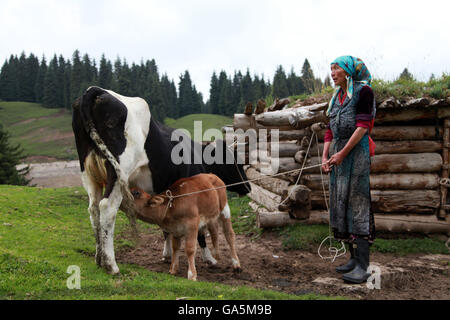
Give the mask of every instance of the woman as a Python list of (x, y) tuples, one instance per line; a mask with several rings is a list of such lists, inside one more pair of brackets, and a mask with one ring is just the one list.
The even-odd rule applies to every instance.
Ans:
[(336, 239), (348, 243), (351, 256), (350, 260), (344, 265), (336, 268), (337, 272), (344, 273), (343, 278), (347, 282), (360, 283), (366, 281), (369, 276), (367, 269), (369, 265), (369, 248), (375, 237), (374, 219), (371, 210), (370, 183), (370, 156), (374, 154), (374, 145), (368, 134), (373, 126), (376, 109), (374, 95), (370, 86), (371, 76), (366, 66), (360, 59), (349, 56), (342, 56), (331, 63), (331, 74), (336, 86), (336, 91), (329, 105), (327, 115), (331, 119), (325, 138), (322, 162), (322, 167), (325, 172), (330, 172), (330, 223)]

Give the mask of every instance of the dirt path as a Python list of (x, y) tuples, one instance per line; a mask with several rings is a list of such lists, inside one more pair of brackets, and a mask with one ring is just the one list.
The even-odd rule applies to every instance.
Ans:
[[(310, 293), (321, 294), (329, 296), (343, 296), (353, 299), (374, 299), (378, 300), (393, 299), (429, 299), (433, 300), (450, 299), (450, 255), (411, 255), (404, 257), (399, 257), (389, 254), (374, 253), (371, 257), (371, 263), (381, 267), (381, 289), (369, 290), (366, 285), (348, 285), (343, 282), (338, 274), (334, 272), (334, 267), (345, 262), (347, 258), (340, 258), (333, 264), (328, 261), (321, 260), (317, 253), (297, 250), (283, 251), (280, 238), (275, 234), (266, 232), (259, 240), (253, 241), (242, 235), (237, 235), (237, 248), (243, 269), (243, 273), (236, 275), (232, 273), (228, 251), (223, 237), (221, 234), (220, 251), (221, 258), (216, 268), (209, 267), (203, 262), (197, 253), (196, 263), (199, 281), (217, 282), (230, 285), (244, 285), (262, 289), (270, 289), (298, 295)], [(134, 249), (124, 249), (116, 253), (117, 260), (122, 263), (131, 263), (140, 265), (152, 271), (167, 273), (170, 265), (162, 261), (163, 238), (162, 234), (144, 234), (140, 245)], [(183, 255), (180, 259), (180, 271), (178, 276), (187, 277), (187, 259)], [(208, 238), (208, 247), (212, 246)]]
[[(78, 160), (75, 161), (61, 161), (42, 163), (34, 163), (30, 164), (30, 171), (26, 178), (31, 179), (30, 185), (35, 185), (38, 187), (50, 188), (73, 187), (82, 186), (79, 162)], [(22, 164), (16, 167), (20, 169), (27, 165)]]

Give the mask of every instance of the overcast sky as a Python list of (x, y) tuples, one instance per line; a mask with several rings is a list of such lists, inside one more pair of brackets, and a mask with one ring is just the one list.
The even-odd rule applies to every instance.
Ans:
[(392, 80), (406, 67), (420, 80), (427, 80), (432, 73), (439, 75), (450, 72), (449, 0), (408, 1), (386, 0), (368, 1), (357, 1), (243, 0), (210, 1), (202, 0), (168, 0), (162, 1), (138, 0), (0, 0), (0, 64), (12, 54), (33, 53), (41, 57), (44, 53), (48, 60), (56, 53), (69, 59), (76, 48), (83, 54), (87, 53), (98, 62), (102, 54), (113, 61), (119, 56), (129, 63), (155, 59), (161, 74), (166, 73), (178, 83), (179, 75), (188, 69), (198, 90), (208, 97), (211, 72), (225, 70), (230, 76), (236, 70), (247, 71), (272, 79), (278, 65), (282, 65), (288, 73), (292, 67), (300, 75), (303, 61), (308, 58), (315, 74), (324, 79), (329, 72), (330, 62), (339, 56), (350, 54), (361, 58), (365, 61), (374, 77)]

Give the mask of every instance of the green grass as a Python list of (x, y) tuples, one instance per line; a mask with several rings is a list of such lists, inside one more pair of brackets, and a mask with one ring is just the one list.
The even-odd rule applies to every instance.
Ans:
[(244, 234), (248, 236), (252, 239), (258, 238), (262, 233), (262, 229), (256, 227), (256, 215), (252, 209), (248, 204), (252, 200), (247, 196), (241, 197), (236, 193), (228, 192), (229, 203), (232, 215), (232, 219), (233, 227), (234, 231), (239, 234)]
[[(83, 189), (79, 188), (47, 189), (24, 187), (0, 186), (0, 299), (142, 299), (171, 300), (180, 297), (189, 297), (189, 299), (235, 299), (252, 300), (275, 299), (324, 299), (328, 297), (314, 295), (296, 296), (268, 290), (260, 290), (243, 286), (233, 287), (216, 283), (200, 282), (194, 283), (182, 277), (175, 277), (165, 273), (155, 273), (136, 265), (120, 264), (121, 276), (110, 276), (96, 266), (94, 259), (95, 251), (95, 242), (87, 211), (88, 198)], [(66, 270), (73, 265), (79, 266), (81, 270), (81, 290), (69, 290), (66, 285), (69, 275)], [(119, 213), (116, 225), (116, 234), (121, 234), (128, 230), (128, 225), (123, 213)], [(128, 240), (116, 241), (116, 248), (133, 245)]]
[(11, 142), (14, 144), (20, 144), (24, 150), (26, 156), (41, 156), (54, 157), (60, 159), (72, 160), (77, 158), (75, 143), (72, 133), (71, 120), (71, 115), (70, 111), (62, 109), (50, 109), (42, 107), (40, 104), (23, 102), (0, 102), (0, 122), (11, 135)]
[[(233, 118), (220, 115), (206, 114), (193, 114), (175, 120), (170, 118), (165, 119), (165, 124), (170, 127), (175, 128), (182, 128), (187, 130), (190, 134), (192, 139), (197, 141), (201, 141), (206, 140), (203, 136), (204, 132), (209, 129), (217, 129), (221, 132), (222, 126), (233, 124)], [(202, 121), (202, 136), (200, 139), (194, 136), (194, 121)]]
[[(394, 97), (398, 99), (407, 98), (417, 98), (426, 97), (438, 99), (446, 98), (450, 96), (450, 74), (443, 73), (440, 77), (436, 77), (426, 82), (420, 81), (413, 79), (399, 79), (392, 81), (387, 81), (379, 79), (374, 79), (372, 82), (372, 87), (375, 95), (376, 101), (380, 102), (390, 97)], [(330, 100), (335, 89), (331, 87), (326, 87), (318, 91), (311, 94), (304, 94), (289, 97), (292, 101), (289, 107), (292, 107), (298, 100), (303, 101), (310, 99), (316, 99), (311, 103), (326, 102)], [(273, 98), (270, 96), (265, 98), (269, 106), (273, 102)]]
[(428, 82), (423, 82), (412, 79), (398, 79), (394, 81), (374, 80), (373, 87), (377, 101), (379, 101), (392, 96), (399, 99), (407, 97), (413, 97), (417, 98), (424, 97), (429, 97), (437, 99), (441, 99), (450, 96), (450, 74), (443, 74), (441, 77), (429, 80)]

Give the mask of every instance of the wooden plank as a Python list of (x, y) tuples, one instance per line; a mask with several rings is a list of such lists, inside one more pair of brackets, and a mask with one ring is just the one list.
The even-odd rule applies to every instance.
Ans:
[(371, 173), (431, 173), (440, 171), (442, 167), (442, 156), (438, 153), (416, 153), (412, 154), (390, 154), (376, 155), (371, 158)]
[[(447, 146), (450, 141), (450, 119), (444, 119), (444, 133), (443, 142), (445, 146), (442, 151), (443, 163), (443, 169), (441, 173), (441, 179), (449, 179), (449, 149)], [(438, 218), (445, 219), (447, 212), (446, 207), (447, 203), (448, 189), (445, 185), (440, 187), (441, 195), (441, 207), (438, 213)]]
[[(421, 190), (425, 189), (430, 190), (435, 190), (440, 187), (439, 180), (439, 175), (435, 173), (397, 173), (395, 174), (374, 174), (370, 175), (370, 185), (372, 190)], [(307, 174), (302, 176), (301, 183), (303, 184), (312, 190), (322, 190), (322, 178), (320, 174)], [(324, 173), (323, 177), (325, 189), (328, 190), (329, 182), (329, 176)]]
[[(372, 208), (375, 213), (396, 213), (401, 212), (423, 214), (434, 214), (440, 206), (440, 196), (439, 191), (435, 190), (371, 190)], [(326, 206), (323, 191), (317, 190), (313, 190), (311, 193), (311, 202), (313, 210), (322, 209), (326, 209)], [(327, 202), (330, 192), (326, 191)]]
[[(379, 214), (375, 214), (374, 217), (376, 230), (382, 231), (397, 232), (426, 233), (427, 234), (440, 233), (450, 235), (450, 221), (441, 221), (437, 219), (435, 215), (423, 216), (425, 215), (403, 214), (389, 215)], [(310, 219), (306, 222), (309, 224), (329, 224), (329, 215), (327, 211), (316, 211), (311, 211)]]
[(281, 196), (267, 190), (253, 183), (250, 183), (251, 187), (251, 193), (248, 194), (249, 197), (256, 202), (261, 205), (265, 207), (270, 211), (278, 211), (278, 207), (282, 201)]

